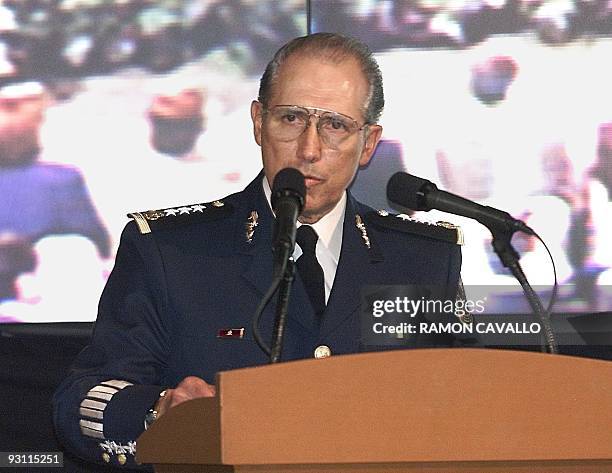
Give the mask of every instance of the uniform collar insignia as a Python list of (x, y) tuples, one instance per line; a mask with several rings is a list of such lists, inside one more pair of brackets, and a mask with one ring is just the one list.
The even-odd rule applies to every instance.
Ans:
[(365, 246), (369, 249), (371, 248), (371, 245), (369, 237), (367, 233), (367, 230), (362, 218), (359, 214), (356, 214), (355, 219), (356, 224), (356, 228), (361, 232), (361, 236), (364, 241)]
[(248, 243), (252, 243), (253, 238), (255, 231), (255, 229), (258, 225), (258, 219), (259, 217), (257, 211), (253, 210), (250, 214), (245, 225), (246, 231), (246, 240)]

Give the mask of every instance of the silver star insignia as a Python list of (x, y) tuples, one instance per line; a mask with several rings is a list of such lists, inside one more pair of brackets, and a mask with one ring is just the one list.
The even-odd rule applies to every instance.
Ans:
[(191, 208), (189, 207), (180, 207), (178, 210), (180, 215), (185, 214), (189, 214), (191, 212)]
[(109, 441), (108, 440), (103, 443), (99, 443), (99, 446), (105, 451), (109, 453), (113, 453), (113, 450)]
[(206, 210), (206, 206), (199, 204), (191, 206), (191, 209), (195, 212), (200, 212), (202, 213), (205, 208)]
[(129, 441), (126, 448), (127, 452), (133, 455), (135, 455), (136, 451), (136, 442), (134, 441)]
[(178, 211), (177, 209), (172, 208), (170, 209), (166, 209), (165, 212), (166, 216), (173, 216), (177, 215)]

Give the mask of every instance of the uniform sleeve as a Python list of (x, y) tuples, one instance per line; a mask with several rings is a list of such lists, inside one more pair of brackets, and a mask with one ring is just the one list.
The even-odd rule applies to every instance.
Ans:
[(54, 422), (58, 438), (65, 448), (85, 460), (129, 468), (135, 468), (136, 439), (144, 429), (144, 417), (163, 389), (160, 379), (164, 370), (169, 336), (164, 318), (167, 298), (162, 263), (153, 235), (140, 235), (131, 222), (123, 232), (114, 268), (103, 292), (91, 343), (79, 354), (68, 375), (54, 395)]

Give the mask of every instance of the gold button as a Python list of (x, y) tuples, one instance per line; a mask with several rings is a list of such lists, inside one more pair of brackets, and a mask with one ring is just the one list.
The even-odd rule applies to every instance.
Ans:
[(102, 457), (104, 461), (104, 462), (109, 463), (110, 461), (110, 455), (108, 453), (104, 452), (102, 455)]
[(317, 347), (316, 348), (314, 352), (314, 358), (318, 359), (330, 357), (332, 353), (330, 348), (325, 345), (321, 345)]
[(127, 458), (125, 454), (119, 454), (117, 457), (118, 463), (121, 465), (125, 465), (127, 461)]

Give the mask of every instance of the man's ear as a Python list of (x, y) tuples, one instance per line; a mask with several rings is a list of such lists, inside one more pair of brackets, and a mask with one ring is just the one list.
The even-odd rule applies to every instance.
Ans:
[(253, 124), (253, 128), (254, 136), (256, 143), (261, 147), (262, 122), (263, 118), (263, 107), (261, 103), (255, 100), (251, 104), (251, 116)]
[(382, 135), (382, 126), (378, 125), (368, 125), (367, 133), (363, 149), (362, 150), (359, 162), (359, 166), (364, 166), (368, 164), (379, 142)]

